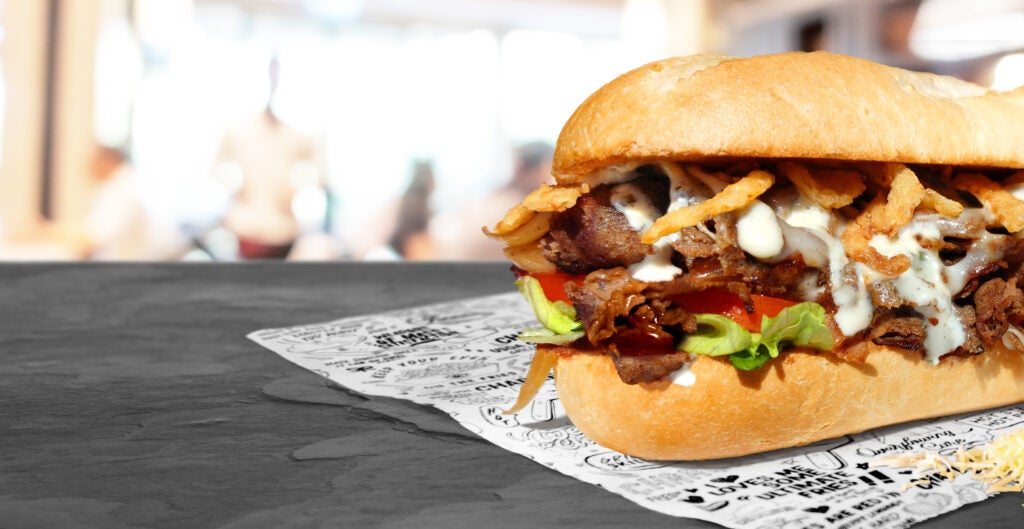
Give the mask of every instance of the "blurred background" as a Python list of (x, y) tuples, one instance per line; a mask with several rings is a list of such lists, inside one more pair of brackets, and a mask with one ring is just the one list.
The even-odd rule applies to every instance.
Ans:
[(0, 120), (0, 260), (290, 260), (502, 259), (499, 249), (480, 232), (549, 176), (551, 149), (562, 124), (584, 97), (619, 73), (664, 56), (711, 52), (743, 56), (789, 50), (827, 49), (898, 66), (953, 75), (998, 89), (1011, 89), (1024, 83), (1024, 0), (61, 0), (0, 0)]

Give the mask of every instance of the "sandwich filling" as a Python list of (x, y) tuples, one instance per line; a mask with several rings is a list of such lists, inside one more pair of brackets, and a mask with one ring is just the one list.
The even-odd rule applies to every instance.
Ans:
[(1023, 272), (1024, 172), (878, 163), (828, 163), (772, 161), (693, 165), (662, 161), (596, 170), (579, 185), (546, 186), (512, 210), (491, 234), (509, 243), (508, 253), (522, 278), (548, 278), (548, 286), (530, 302), (562, 303), (560, 332), (550, 330), (532, 338), (612, 354), (623, 382), (634, 383), (657, 380), (684, 366), (690, 354), (728, 355), (738, 369), (756, 369), (788, 347), (828, 350), (848, 361), (864, 362), (871, 343), (921, 353), (923, 361), (935, 364), (950, 356), (979, 354), (996, 342), (1023, 351), (1019, 326), (1024, 318)]

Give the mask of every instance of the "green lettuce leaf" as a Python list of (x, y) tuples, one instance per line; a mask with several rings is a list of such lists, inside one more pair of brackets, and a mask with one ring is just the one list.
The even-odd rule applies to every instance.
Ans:
[(715, 314), (696, 314), (698, 331), (685, 337), (680, 348), (685, 352), (710, 356), (718, 356), (730, 354), (746, 349), (752, 342), (752, 334), (730, 318)]
[(541, 343), (563, 345), (571, 343), (584, 336), (585, 333), (581, 330), (563, 334), (559, 334), (549, 329), (542, 327), (536, 328), (528, 328), (521, 331), (518, 337), (519, 340), (532, 343)]
[(761, 342), (772, 359), (778, 356), (782, 344), (786, 344), (822, 350), (832, 350), (833, 337), (825, 322), (825, 311), (821, 305), (811, 302), (805, 302), (784, 309), (774, 318), (763, 317), (761, 327)]
[(524, 276), (515, 282), (520, 292), (530, 304), (538, 320), (543, 327), (526, 329), (519, 336), (520, 340), (536, 343), (544, 343), (563, 344), (570, 343), (583, 336), (583, 325), (576, 320), (576, 311), (572, 306), (562, 301), (553, 301), (548, 300), (539, 281), (529, 276)]
[(761, 367), (771, 359), (770, 355), (756, 353), (749, 350), (744, 350), (731, 354), (729, 358), (735, 368), (746, 371), (751, 371)]
[(688, 353), (712, 356), (729, 355), (731, 363), (738, 369), (750, 371), (761, 367), (771, 359), (777, 357), (783, 347), (789, 345), (824, 350), (832, 350), (833, 337), (825, 321), (824, 307), (812, 302), (805, 302), (783, 309), (775, 318), (762, 317), (761, 333), (751, 333), (727, 317), (710, 314), (697, 314), (698, 332), (689, 335), (680, 343), (679, 349)]

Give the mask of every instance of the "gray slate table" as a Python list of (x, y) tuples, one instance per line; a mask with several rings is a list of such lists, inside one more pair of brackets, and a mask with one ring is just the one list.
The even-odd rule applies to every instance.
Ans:
[[(247, 332), (513, 290), (506, 264), (257, 264), (0, 264), (0, 355), (0, 528), (258, 527), (301, 528), (328, 527), (718, 527), (710, 523), (674, 518), (649, 511), (601, 489), (569, 478), (478, 439), (441, 412), (402, 401), (357, 395), (296, 367), (245, 338)], [(1024, 526), (1024, 497), (1005, 494), (917, 526), (924, 528)]]

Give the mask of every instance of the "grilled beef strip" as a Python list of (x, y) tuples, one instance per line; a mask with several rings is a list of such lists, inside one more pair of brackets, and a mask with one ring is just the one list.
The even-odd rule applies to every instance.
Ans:
[[(585, 273), (597, 269), (628, 265), (640, 261), (651, 252), (651, 247), (640, 242), (640, 233), (631, 227), (625, 216), (612, 205), (610, 199), (613, 186), (606, 185), (595, 188), (590, 194), (581, 195), (573, 207), (555, 216), (552, 220), (549, 233), (542, 241), (545, 257), (563, 271), (575, 274)], [(631, 181), (663, 212), (668, 208), (667, 178), (648, 174)]]
[[(581, 197), (575, 206), (554, 216), (549, 233), (542, 241), (546, 257), (564, 272), (588, 275), (581, 285), (568, 284), (567, 293), (586, 332), (589, 345), (610, 351), (621, 378), (629, 384), (660, 379), (681, 366), (685, 355), (675, 352), (672, 345), (686, 333), (696, 331), (695, 317), (670, 302), (673, 295), (719, 288), (739, 295), (752, 310), (751, 293), (796, 299), (808, 269), (799, 256), (776, 263), (766, 263), (750, 257), (738, 245), (733, 213), (717, 214), (705, 227), (686, 228), (672, 245), (676, 253), (672, 262), (685, 271), (671, 281), (651, 283), (635, 280), (626, 268), (641, 261), (653, 250), (640, 242), (640, 235), (610, 202), (612, 185), (604, 185)], [(976, 354), (1000, 339), (1010, 323), (1019, 324), (1024, 320), (1024, 293), (1017, 285), (1017, 277), (1024, 277), (1024, 240), (1006, 236), (995, 243), (1005, 248), (1003, 261), (972, 269), (966, 288), (956, 296), (958, 313), (968, 340), (955, 354)], [(876, 310), (869, 330), (845, 342), (835, 353), (849, 361), (864, 361), (867, 349), (859, 346), (862, 341), (913, 351), (924, 350), (925, 330), (923, 319), (898, 293), (893, 281), (880, 281), (869, 286)], [(947, 266), (964, 258), (973, 241), (965, 234), (975, 233), (980, 217), (957, 227), (960, 231), (945, 237), (941, 254)], [(649, 172), (633, 181), (663, 212), (667, 207), (667, 179)], [(833, 307), (827, 281), (818, 280), (824, 291), (819, 300), (826, 308)]]
[(652, 382), (663, 378), (667, 375), (681, 368), (689, 360), (689, 355), (682, 353), (669, 353), (663, 354), (636, 356), (616, 356), (612, 358), (620, 379), (627, 384), (635, 384), (643, 382)]
[(993, 343), (1002, 339), (1010, 324), (1019, 324), (1024, 316), (1024, 293), (1017, 285), (1017, 278), (1012, 278), (1008, 281), (998, 278), (994, 278), (980, 285), (974, 295), (974, 302), (976, 317), (975, 328), (983, 341), (987, 343)]

